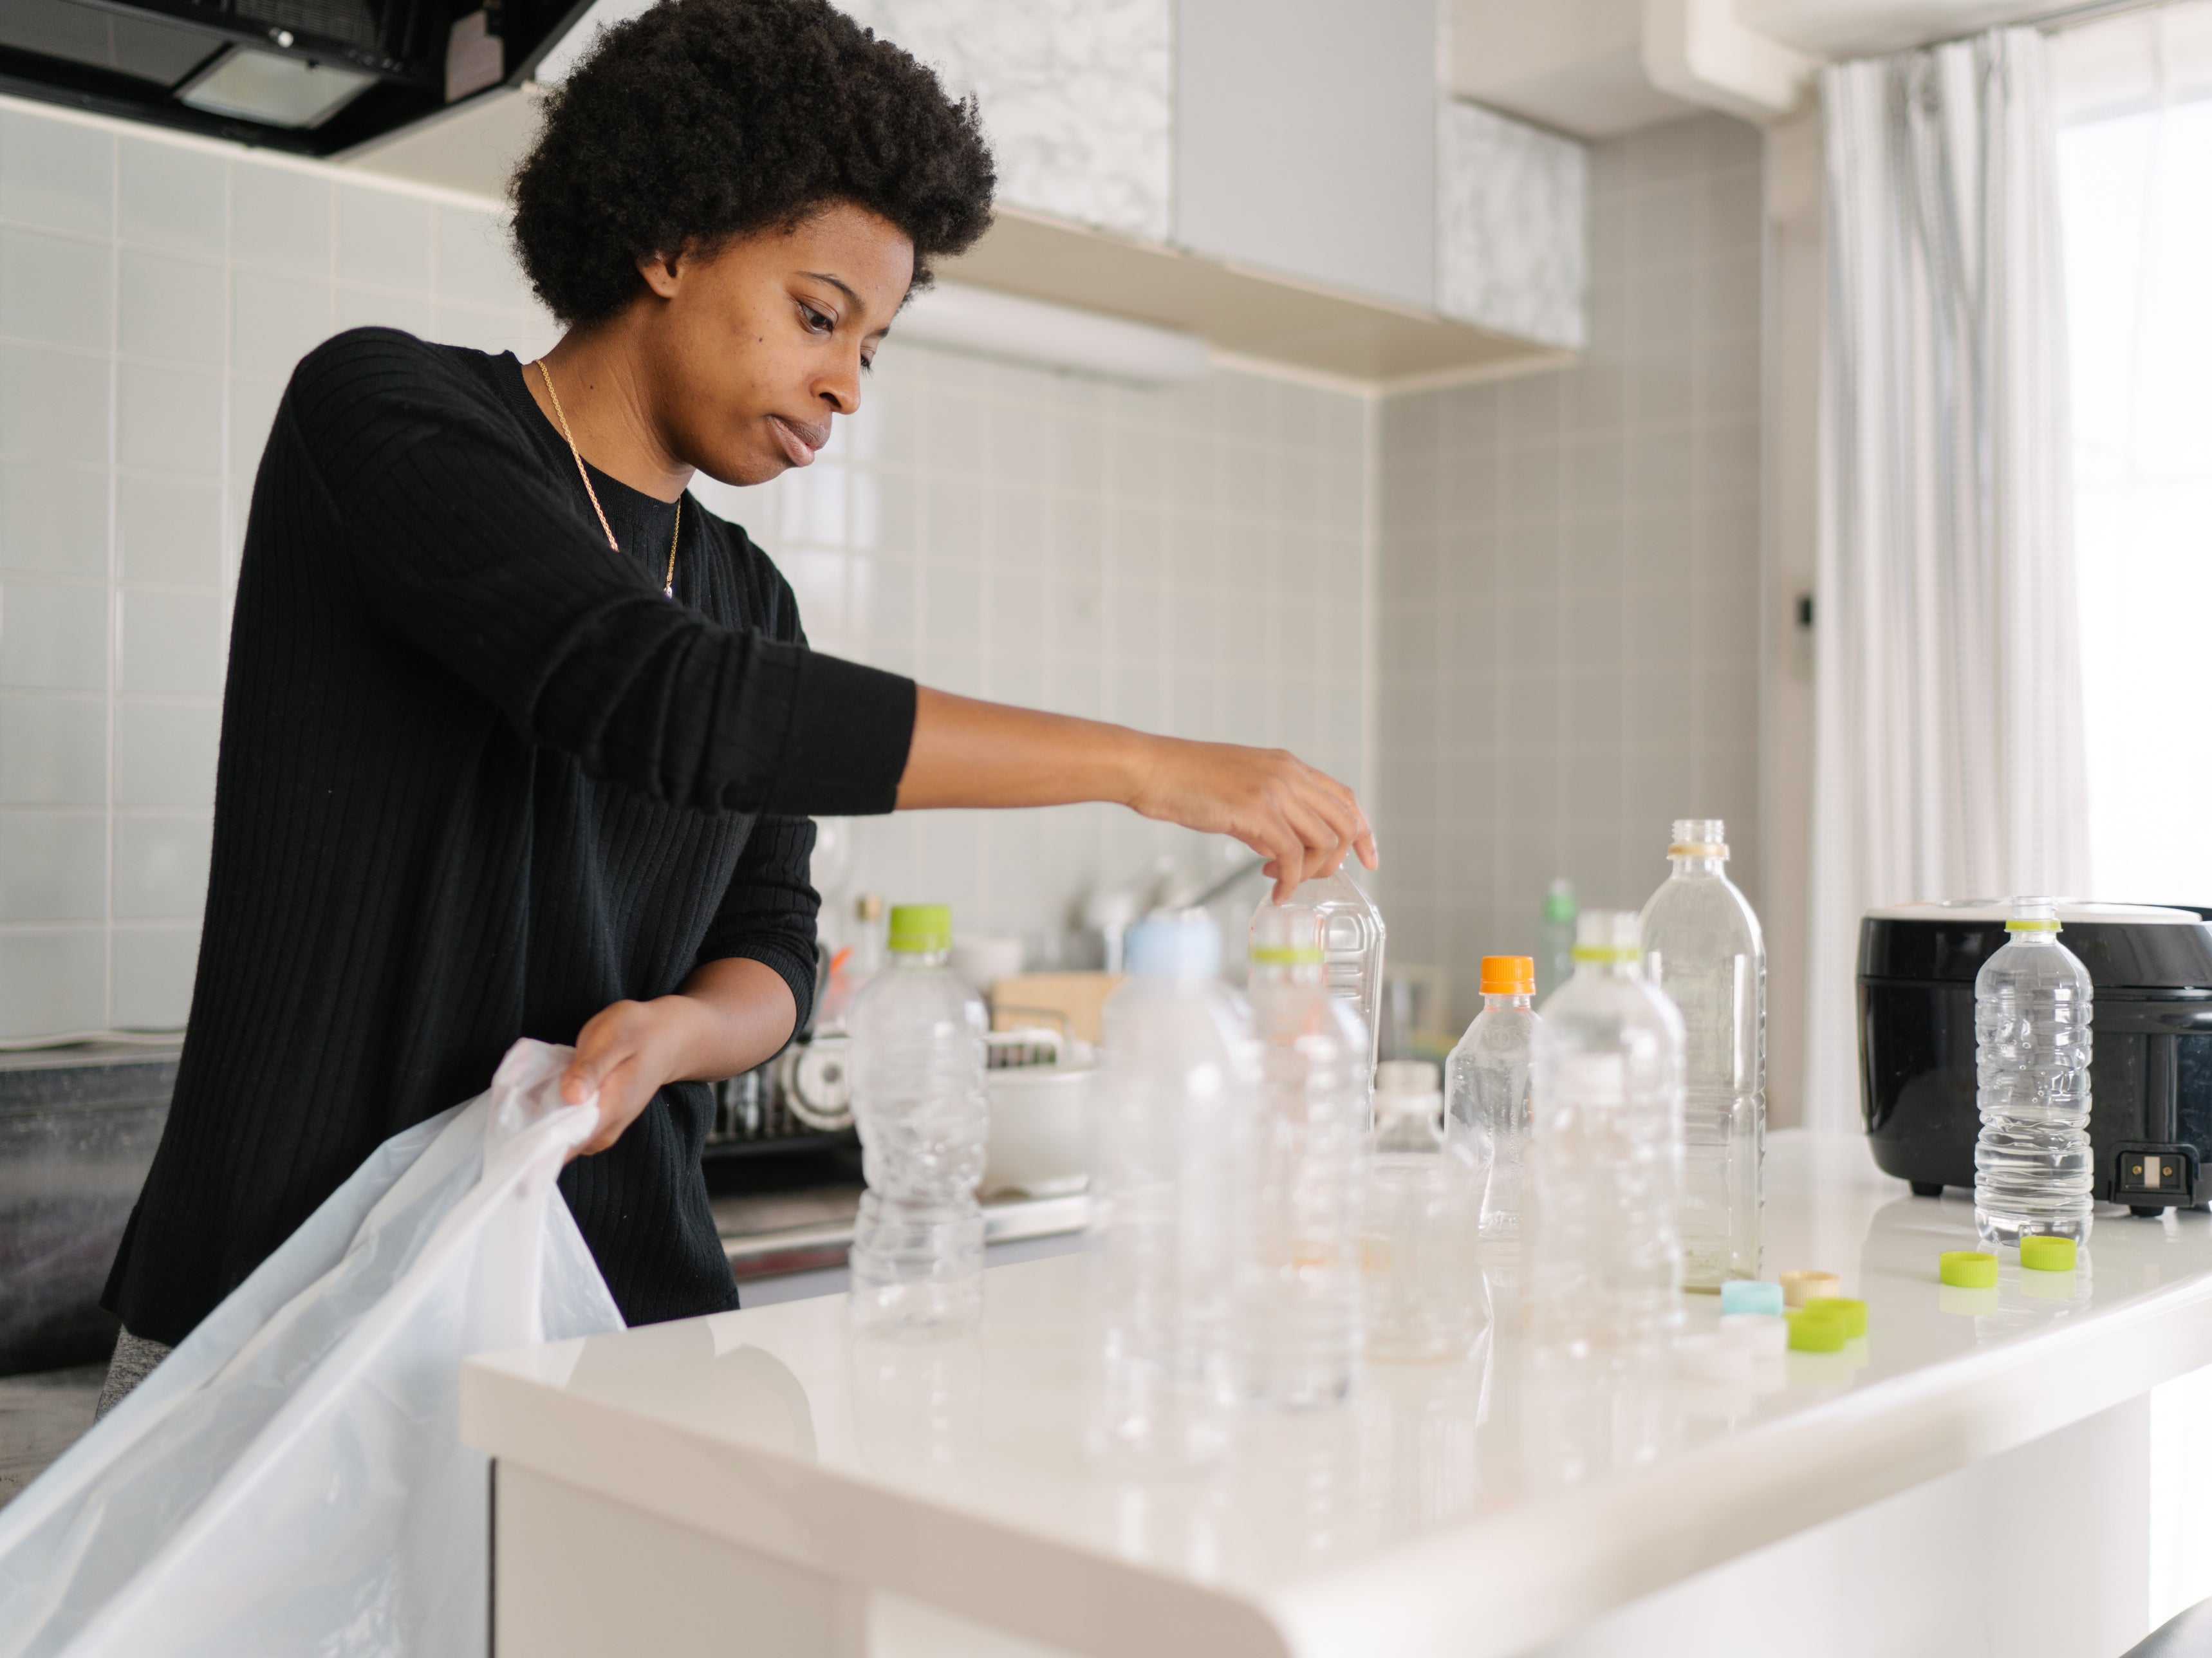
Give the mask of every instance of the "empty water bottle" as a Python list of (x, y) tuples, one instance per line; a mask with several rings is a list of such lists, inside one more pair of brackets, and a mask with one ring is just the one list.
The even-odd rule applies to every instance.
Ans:
[(1095, 1448), (1112, 1459), (1176, 1466), (1206, 1461), (1224, 1449), (1232, 1389), (1229, 1340), (1242, 1116), (1249, 1108), (1256, 1066), (1249, 1016), (1237, 995), (1218, 980), (1219, 929), (1205, 911), (1153, 914), (1130, 928), (1124, 940), (1127, 978), (1103, 1005), (1102, 1054), (1091, 1162), (1090, 1251), (1101, 1368)]
[(2026, 1236), (2050, 1234), (2086, 1242), (2092, 1227), (2093, 1159), (2089, 1139), (2094, 987), (2087, 969), (2058, 939), (2060, 924), (2053, 901), (2021, 897), (2011, 902), (2007, 942), (1982, 965), (1976, 980), (1977, 1082), (1981, 1126), (1976, 1150), (1975, 1221), (1984, 1241), (2015, 1246)]
[(1364, 1327), (1358, 1215), (1363, 1185), (1367, 1090), (1364, 1035), (1350, 1005), (1326, 988), (1317, 918), (1308, 907), (1267, 905), (1255, 922), (1249, 992), (1259, 1048), (1260, 1078), (1251, 1121), (1236, 1322), (1238, 1370), (1243, 1395), (1257, 1403), (1298, 1407), (1326, 1404), (1347, 1397), (1356, 1385)]
[(1358, 1066), (1363, 1096), (1371, 1090), (1373, 1067), (1378, 1057), (1386, 930), (1378, 908), (1349, 875), (1342, 872), (1302, 883), (1279, 907), (1266, 897), (1255, 913), (1249, 933), (1250, 944), (1260, 944), (1262, 925), (1270, 912), (1279, 908), (1305, 914), (1310, 919), (1304, 924), (1319, 938), (1324, 954), (1324, 981), (1330, 993), (1350, 1005), (1364, 1035), (1364, 1051)]
[(1468, 1352), (1483, 1323), (1484, 1284), (1476, 1251), (1479, 1200), (1474, 1167), (1460, 1148), (1446, 1140), (1437, 1065), (1426, 1060), (1391, 1060), (1378, 1067), (1365, 1212), (1369, 1352), (1382, 1359), (1422, 1361), (1462, 1357)]
[(1593, 1357), (1628, 1369), (1663, 1352), (1676, 1315), (1682, 1268), (1676, 1214), (1682, 1143), (1682, 1023), (1672, 1003), (1641, 975), (1638, 918), (1633, 912), (1591, 911), (1579, 916), (1573, 977), (1544, 1005), (1544, 1037), (1536, 1050), (1527, 1178), (1526, 1267), (1531, 1337), (1539, 1347), (1577, 1361)]
[(1760, 1269), (1764, 1121), (1765, 960), (1761, 930), (1751, 906), (1725, 874), (1729, 853), (1722, 820), (1676, 820), (1668, 852), (1673, 872), (1646, 904), (1640, 918), (1645, 975), (1673, 1001), (1685, 1029), (1683, 1183), (1679, 1219), (1686, 1288), (1712, 1292), (1729, 1280), (1757, 1278)]
[(944, 905), (895, 907), (890, 917), (889, 964), (854, 995), (851, 1015), (851, 1095), (866, 1180), (850, 1253), (851, 1315), (859, 1325), (903, 1332), (957, 1328), (980, 1315), (984, 1228), (975, 1192), (985, 1166), (989, 1116), (984, 1084), (986, 1015), (979, 998), (946, 965), (952, 940), (950, 912)]
[(1528, 1133), (1532, 1058), (1540, 1023), (1534, 1008), (1534, 962), (1528, 957), (1485, 957), (1481, 963), (1480, 988), (1484, 1005), (1445, 1064), (1448, 1132), (1454, 1141), (1466, 1148), (1480, 1184), (1479, 1230), (1486, 1242), (1516, 1243), (1521, 1232), (1522, 1172)]

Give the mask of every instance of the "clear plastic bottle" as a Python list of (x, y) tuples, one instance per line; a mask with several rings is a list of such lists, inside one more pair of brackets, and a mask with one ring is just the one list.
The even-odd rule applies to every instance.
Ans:
[(1480, 1186), (1479, 1231), (1485, 1242), (1517, 1243), (1521, 1232), (1522, 1172), (1529, 1125), (1531, 1067), (1540, 1018), (1534, 1010), (1534, 962), (1528, 957), (1482, 957), (1480, 987), (1484, 1005), (1446, 1062), (1447, 1132), (1473, 1164)]
[(1260, 1081), (1250, 1117), (1235, 1341), (1241, 1392), (1254, 1403), (1299, 1407), (1328, 1404), (1349, 1396), (1357, 1382), (1364, 1334), (1358, 1212), (1363, 1187), (1368, 1093), (1364, 1033), (1350, 1005), (1325, 987), (1318, 919), (1308, 907), (1268, 905), (1255, 921), (1249, 992), (1259, 1048)]
[(2020, 897), (2011, 902), (2008, 943), (1984, 962), (1975, 980), (1978, 1097), (1981, 1123), (1976, 1153), (1975, 1220), (1983, 1240), (2016, 1247), (2022, 1236), (2054, 1235), (2086, 1242), (2092, 1227), (2093, 1159), (2089, 1138), (2094, 989), (2087, 970), (2058, 939), (2060, 926), (2053, 901)]
[(1571, 954), (1575, 940), (1578, 904), (1571, 883), (1562, 877), (1553, 881), (1543, 902), (1536, 966), (1537, 994), (1540, 1000), (1547, 999), (1573, 975)]
[(1575, 975), (1545, 1005), (1534, 1066), (1524, 1248), (1532, 1341), (1551, 1354), (1626, 1370), (1663, 1351), (1677, 1315), (1682, 1269), (1675, 1215), (1682, 1144), (1682, 1022), (1670, 1001), (1641, 975), (1638, 918), (1633, 912), (1588, 910), (1578, 918)]
[[(1364, 1057), (1360, 1068), (1363, 1094), (1371, 1093), (1373, 1067), (1377, 1058), (1387, 931), (1377, 907), (1346, 872), (1340, 872), (1301, 884), (1279, 908), (1306, 912), (1324, 951), (1324, 981), (1330, 993), (1350, 1005), (1365, 1035)], [(1249, 943), (1259, 946), (1262, 923), (1275, 906), (1271, 895), (1264, 898), (1253, 916)]]
[(951, 913), (945, 905), (896, 906), (890, 915), (889, 964), (855, 994), (851, 1011), (851, 1093), (866, 1180), (850, 1258), (852, 1317), (860, 1326), (903, 1332), (958, 1328), (981, 1313), (984, 1222), (975, 1193), (985, 1166), (989, 1120), (984, 1077), (986, 1017), (982, 1003), (946, 965), (951, 942)]
[(1437, 1066), (1427, 1060), (1391, 1060), (1379, 1066), (1374, 1102), (1376, 1122), (1369, 1154), (1364, 1260), (1368, 1277), (1368, 1351), (1376, 1358), (1407, 1361), (1453, 1360), (1467, 1356), (1483, 1325), (1483, 1276), (1476, 1254), (1479, 1193), (1474, 1168), (1462, 1150), (1445, 1138)]
[(1090, 1254), (1101, 1367), (1094, 1448), (1110, 1460), (1176, 1467), (1207, 1462), (1226, 1448), (1226, 1407), (1233, 1398), (1230, 1342), (1239, 1138), (1257, 1072), (1249, 1017), (1240, 998), (1219, 980), (1220, 932), (1206, 911), (1158, 912), (1129, 928), (1124, 944), (1128, 976), (1105, 1003), (1091, 1163)]
[(1679, 1219), (1686, 1288), (1716, 1292), (1726, 1280), (1758, 1278), (1760, 1270), (1765, 1085), (1765, 958), (1760, 926), (1753, 908), (1724, 872), (1729, 853), (1722, 820), (1676, 820), (1668, 852), (1673, 871), (1641, 912), (1645, 976), (1666, 993), (1681, 1016), (1685, 1030), (1683, 1181)]

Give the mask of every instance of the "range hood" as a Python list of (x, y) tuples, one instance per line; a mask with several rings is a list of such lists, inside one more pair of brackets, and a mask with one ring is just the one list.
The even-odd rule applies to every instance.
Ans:
[(519, 84), (588, 7), (589, 0), (0, 0), (0, 92), (308, 155), (331, 155), (500, 86)]

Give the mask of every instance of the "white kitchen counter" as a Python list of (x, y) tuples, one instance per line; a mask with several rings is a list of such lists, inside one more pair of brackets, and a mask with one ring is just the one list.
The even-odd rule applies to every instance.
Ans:
[[(500, 1658), (613, 1650), (896, 1655), (1074, 1653), (1149, 1658), (1361, 1655), (1973, 1653), (2112, 1658), (2150, 1625), (2153, 1388), (2212, 1363), (2212, 1215), (2100, 1216), (2082, 1269), (2027, 1275), (2008, 1261), (1991, 1291), (1939, 1286), (1938, 1252), (1973, 1246), (1966, 1196), (1925, 1200), (1875, 1171), (1860, 1140), (1771, 1137), (1766, 1268), (1825, 1267), (1869, 1304), (1870, 1334), (1838, 1355), (1790, 1354), (1750, 1386), (1685, 1382), (1638, 1400), (1523, 1399), (1522, 1343), (1504, 1317), (1467, 1363), (1373, 1367), (1357, 1405), (1302, 1416), (1250, 1418), (1226, 1467), (1205, 1479), (1145, 1483), (1107, 1477), (1081, 1451), (1085, 1374), (1079, 1257), (994, 1270), (979, 1334), (926, 1343), (854, 1338), (836, 1297), (475, 1359), (464, 1382), (464, 1436), (498, 1459), (496, 1594)], [(1710, 1325), (1717, 1298), (1685, 1297), (1686, 1327)]]

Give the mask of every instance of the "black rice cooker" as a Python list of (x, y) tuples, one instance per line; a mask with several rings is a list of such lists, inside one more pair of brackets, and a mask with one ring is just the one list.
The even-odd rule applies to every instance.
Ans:
[[(2094, 1197), (2152, 1216), (2169, 1207), (2212, 1206), (2212, 1182), (2200, 1178), (2212, 1155), (2212, 909), (2060, 902), (2061, 940), (2087, 967), (2094, 987), (2090, 1133), (2095, 1161)], [(1857, 975), (1863, 1111), (1876, 1164), (1923, 1195), (1938, 1195), (1946, 1185), (1972, 1189), (1978, 1132), (1973, 982), (1981, 964), (2006, 942), (2007, 905), (1996, 900), (1905, 904), (1872, 911), (1862, 921)]]

